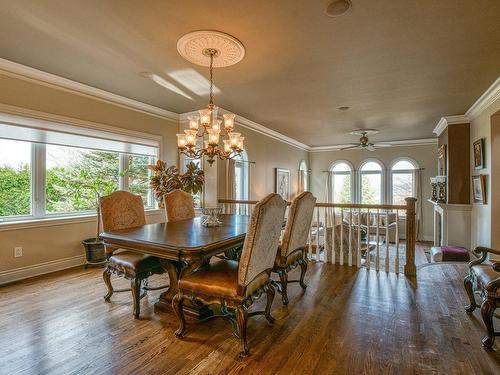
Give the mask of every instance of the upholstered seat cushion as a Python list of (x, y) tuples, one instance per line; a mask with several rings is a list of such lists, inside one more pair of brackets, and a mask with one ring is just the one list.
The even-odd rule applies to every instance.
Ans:
[[(475, 265), (471, 268), (473, 273), (475, 274), (479, 289), (480, 288), (484, 288), (489, 282), (494, 280), (500, 277), (500, 273), (494, 270), (491, 265), (483, 264), (478, 264), (480, 265)], [(500, 289), (497, 290), (497, 295), (500, 296)]]
[(120, 272), (130, 275), (146, 272), (152, 269), (159, 269), (162, 267), (160, 262), (157, 257), (141, 254), (129, 251), (122, 251), (111, 256), (108, 262), (108, 266)]
[(304, 256), (302, 251), (295, 251), (291, 253), (286, 256), (282, 256), (281, 253), (281, 246), (279, 246), (275, 262), (275, 267), (285, 267), (293, 263)]

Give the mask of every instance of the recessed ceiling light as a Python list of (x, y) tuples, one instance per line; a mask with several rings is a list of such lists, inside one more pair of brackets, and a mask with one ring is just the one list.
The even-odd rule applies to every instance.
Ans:
[(336, 109), (340, 111), (345, 111), (350, 109), (350, 107), (348, 106), (341, 106)]
[(351, 8), (352, 4), (350, 0), (335, 0), (328, 5), (325, 10), (326, 14), (331, 17), (335, 17), (340, 16), (344, 14)]

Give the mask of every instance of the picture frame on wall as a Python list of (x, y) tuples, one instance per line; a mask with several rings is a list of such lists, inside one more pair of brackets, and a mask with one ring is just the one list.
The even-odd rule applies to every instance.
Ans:
[(474, 175), (476, 176), (472, 176), (472, 180), (473, 198), (475, 203), (480, 203), (485, 204), (487, 203), (486, 196), (486, 180), (487, 176), (485, 175)]
[(473, 150), (474, 168), (477, 170), (485, 168), (485, 161), (484, 142), (484, 138), (483, 138), (476, 140), (473, 144)]
[(284, 200), (288, 201), (290, 197), (290, 170), (281, 168), (275, 168), (275, 193), (279, 194)]

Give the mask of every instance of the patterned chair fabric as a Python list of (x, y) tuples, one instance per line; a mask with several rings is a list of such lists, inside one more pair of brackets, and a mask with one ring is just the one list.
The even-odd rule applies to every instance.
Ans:
[(116, 191), (110, 195), (101, 197), (100, 202), (101, 219), (104, 232), (105, 231), (110, 231), (143, 226), (146, 222), (143, 203), (141, 197), (125, 191)]
[(170, 222), (185, 220), (195, 218), (194, 204), (194, 200), (191, 194), (181, 190), (177, 189), (165, 195), (164, 200), (167, 219)]
[(286, 202), (277, 194), (269, 194), (268, 196), (255, 205), (250, 221), (240, 260), (238, 280), (239, 284), (246, 287), (258, 275), (266, 270), (272, 269), (274, 264), (283, 222), (286, 208)]

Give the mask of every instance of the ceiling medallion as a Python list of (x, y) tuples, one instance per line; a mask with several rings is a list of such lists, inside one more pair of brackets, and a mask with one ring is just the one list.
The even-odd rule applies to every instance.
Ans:
[[(218, 108), (213, 101), (213, 68), (233, 65), (241, 60), (244, 55), (244, 49), (242, 44), (234, 38), (226, 34), (213, 31), (198, 31), (184, 35), (178, 42), (177, 47), (180, 54), (189, 61), (196, 64), (209, 67), (210, 83), (209, 103), (206, 108), (198, 111), (199, 115), (188, 116), (189, 128), (182, 133), (177, 135), (178, 146), (179, 152), (191, 158), (200, 159), (205, 155), (210, 166), (214, 163), (217, 158), (221, 160), (231, 159), (239, 155), (244, 150), (243, 139), (240, 133), (234, 132), (235, 115), (231, 113), (223, 114), (224, 124), (218, 117)], [(225, 136), (228, 138), (222, 140), (222, 146), (219, 139)]]
[(203, 51), (210, 50), (215, 50), (213, 65), (215, 68), (231, 66), (237, 63), (243, 59), (245, 55), (245, 49), (243, 45), (239, 40), (228, 34), (219, 31), (203, 30), (188, 33), (181, 37), (177, 43), (177, 49), (181, 56), (187, 60), (195, 64), (207, 67), (210, 65), (210, 55)]

